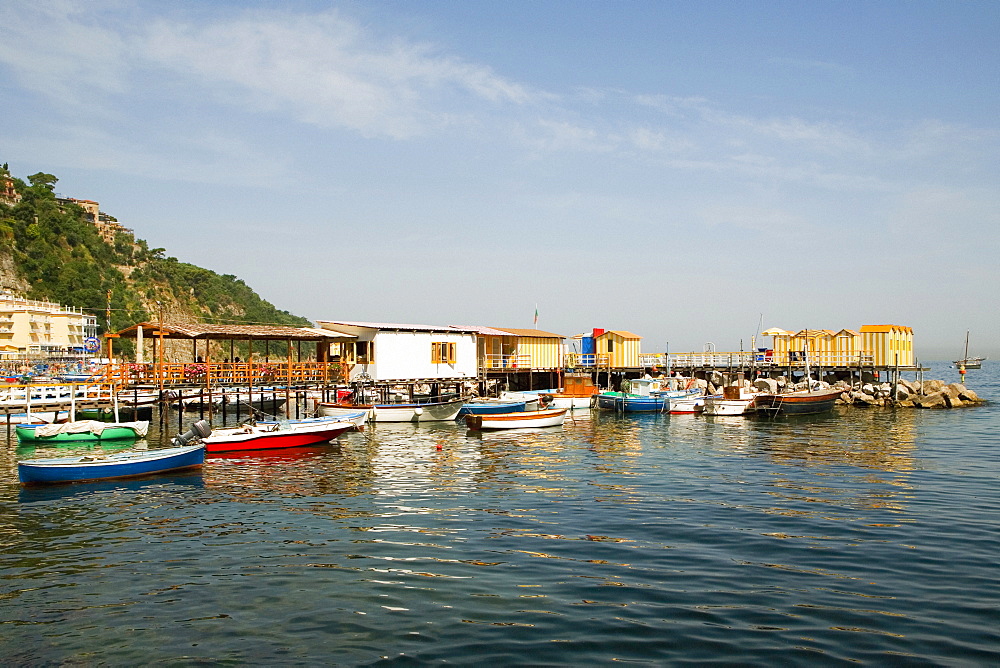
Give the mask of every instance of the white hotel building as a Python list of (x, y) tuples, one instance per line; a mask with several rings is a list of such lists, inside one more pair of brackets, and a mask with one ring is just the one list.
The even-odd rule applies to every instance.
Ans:
[(0, 291), (0, 358), (47, 356), (78, 355), (85, 352), (87, 337), (96, 337), (97, 325), (96, 316), (86, 314), (81, 310), (51, 302), (32, 300), (17, 296), (5, 291)]

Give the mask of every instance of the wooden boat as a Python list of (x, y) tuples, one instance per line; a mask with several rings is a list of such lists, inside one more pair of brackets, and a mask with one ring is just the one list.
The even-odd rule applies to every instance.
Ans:
[(458, 413), (457, 418), (460, 419), (466, 415), (475, 414), (498, 414), (518, 412), (524, 412), (526, 401), (507, 401), (496, 399), (477, 399), (471, 401), (465, 402)]
[(367, 420), (368, 411), (360, 410), (341, 415), (320, 417), (292, 419), (283, 421), (273, 420), (256, 420), (255, 423), (259, 425), (282, 425), (290, 427), (308, 426), (318, 424), (329, 424), (337, 422), (342, 422), (349, 423), (360, 429), (363, 428)]
[(91, 455), (18, 461), (18, 474), (21, 484), (42, 484), (67, 483), (143, 476), (197, 467), (203, 464), (205, 453), (204, 444), (145, 451), (131, 451), (105, 455)]
[(548, 408), (586, 409), (591, 407), (595, 401), (593, 397), (600, 393), (589, 374), (583, 374), (567, 373), (564, 377), (564, 389), (560, 391), (540, 394), (543, 399), (548, 398)]
[(966, 358), (952, 362), (958, 367), (964, 366), (967, 369), (981, 369), (982, 362), (986, 360), (986, 357), (973, 357), (969, 358)]
[(831, 411), (842, 390), (800, 390), (794, 392), (774, 394), (760, 394), (754, 399), (753, 408), (755, 412), (773, 416), (779, 414), (813, 414)]
[(217, 410), (224, 405), (236, 405), (251, 406), (258, 409), (273, 412), (285, 405), (287, 398), (284, 391), (270, 390), (256, 390), (252, 391), (221, 388), (216, 388), (210, 393), (206, 391), (201, 391), (190, 396), (173, 397), (172, 407), (184, 410), (206, 410), (210, 408)]
[[(97, 420), (103, 422), (116, 422), (114, 407), (102, 407), (100, 408), (77, 408), (75, 412), (77, 420)], [(151, 420), (153, 408), (151, 405), (141, 405), (136, 407), (128, 406), (121, 406), (118, 410), (118, 419), (124, 421)]]
[(6, 412), (0, 413), (0, 423), (11, 424), (28, 424), (33, 423), (37, 424), (58, 422), (61, 419), (65, 420), (69, 415), (68, 411), (62, 411), (58, 410), (52, 411), (44, 410), (46, 411), (32, 411), (31, 413), (21, 412)]
[(671, 399), (686, 397), (700, 393), (701, 389), (669, 390), (669, 379), (655, 379), (646, 378), (622, 381), (623, 392), (604, 392), (596, 395), (596, 404), (598, 408), (614, 410), (621, 412), (668, 412)]
[(147, 434), (149, 421), (110, 423), (90, 420), (54, 424), (19, 424), (15, 426), (16, 435), (19, 442), (36, 444), (47, 443), (74, 443), (130, 439), (134, 440)]
[(568, 408), (535, 411), (525, 411), (497, 414), (468, 415), (465, 417), (468, 428), (474, 430), (488, 430), (534, 428), (558, 426), (563, 424)]
[(597, 407), (601, 409), (616, 410), (620, 412), (665, 412), (669, 406), (669, 398), (659, 394), (644, 396), (621, 392), (604, 392), (596, 395)]
[(674, 397), (669, 399), (669, 412), (672, 414), (695, 414), (703, 412), (706, 402), (706, 397), (703, 393), (681, 397)]
[(234, 428), (213, 430), (212, 434), (202, 439), (208, 453), (232, 451), (239, 451), (301, 447), (330, 441), (347, 431), (357, 429), (352, 422), (340, 420), (320, 420), (298, 424), (264, 423), (249, 424)]
[(367, 404), (359, 405), (343, 402), (320, 402), (317, 406), (317, 415), (322, 416), (330, 416), (363, 410), (368, 411), (370, 420), (374, 422), (412, 422), (443, 421), (454, 420), (465, 402), (461, 397), (453, 400), (439, 402), (386, 404)]
[(965, 366), (965, 369), (981, 369), (982, 362), (988, 358), (975, 356), (970, 358), (968, 354), (969, 338), (969, 332), (967, 332), (964, 355), (962, 359), (953, 361), (953, 364), (957, 367)]
[(723, 394), (705, 397), (703, 410), (703, 414), (707, 416), (734, 415), (742, 415), (754, 412), (755, 400), (759, 392), (736, 386), (723, 387)]
[(551, 400), (548, 405), (551, 408), (582, 409), (590, 408), (594, 402), (594, 395), (569, 395), (562, 393), (549, 395), (541, 395), (543, 399), (547, 397)]

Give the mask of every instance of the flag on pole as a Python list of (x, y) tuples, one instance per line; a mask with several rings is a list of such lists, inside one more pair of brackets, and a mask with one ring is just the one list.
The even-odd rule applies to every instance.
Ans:
[(535, 327), (536, 328), (537, 328), (538, 318), (538, 308), (536, 303), (535, 308), (533, 323)]

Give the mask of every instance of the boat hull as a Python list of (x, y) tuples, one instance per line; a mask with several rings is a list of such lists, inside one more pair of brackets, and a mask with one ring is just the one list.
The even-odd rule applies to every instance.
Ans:
[(103, 456), (72, 457), (22, 461), (18, 463), (19, 480), (23, 484), (51, 484), (81, 482), (119, 478), (138, 477), (202, 466), (206, 450), (202, 444), (197, 445), (142, 452), (126, 452)]
[(466, 423), (469, 429), (476, 430), (490, 430), (513, 429), (536, 428), (558, 426), (563, 424), (568, 409), (558, 409), (524, 412), (516, 412), (501, 414), (492, 414), (470, 415), (466, 416)]
[(549, 406), (553, 408), (581, 409), (590, 408), (594, 400), (593, 398), (597, 394), (583, 395), (553, 394), (551, 395), (543, 395), (551, 398)]
[(831, 411), (837, 399), (841, 394), (840, 390), (813, 392), (795, 392), (784, 394), (761, 394), (754, 400), (754, 407), (756, 412), (774, 415), (780, 414), (791, 415), (815, 414)]
[(212, 435), (204, 438), (203, 442), (208, 453), (257, 450), (269, 450), (301, 447), (331, 441), (343, 433), (356, 428), (353, 423), (345, 421), (328, 422), (282, 428), (276, 423), (213, 431)]
[(613, 393), (603, 393), (597, 395), (597, 407), (601, 409), (614, 410), (625, 412), (663, 412), (667, 409), (669, 398), (662, 396), (646, 396), (632, 395), (615, 392)]
[(703, 412), (706, 400), (705, 396), (694, 396), (690, 397), (685, 397), (671, 398), (669, 401), (669, 412), (672, 414), (694, 414)]
[(45, 443), (71, 443), (109, 441), (134, 440), (145, 435), (149, 422), (135, 422), (132, 426), (123, 424), (109, 424), (93, 421), (87, 421), (101, 426), (89, 431), (63, 431), (53, 434), (45, 434), (46, 429), (69, 426), (77, 423), (67, 423), (63, 425), (35, 424), (19, 424), (15, 426), (15, 431), (18, 441), (22, 443), (40, 444)]
[(466, 415), (499, 414), (518, 412), (523, 412), (525, 409), (525, 401), (515, 402), (469, 402), (464, 404), (461, 408), (457, 416), (459, 419)]
[(754, 399), (724, 399), (720, 397), (707, 397), (705, 399), (702, 413), (705, 415), (743, 415), (753, 410)]
[(330, 416), (352, 411), (369, 410), (369, 419), (374, 422), (401, 423), (409, 422), (414, 423), (432, 421), (443, 421), (454, 420), (465, 403), (461, 398), (450, 401), (442, 402), (411, 404), (391, 404), (357, 405), (330, 403), (321, 403), (317, 405), (317, 413), (322, 416)]

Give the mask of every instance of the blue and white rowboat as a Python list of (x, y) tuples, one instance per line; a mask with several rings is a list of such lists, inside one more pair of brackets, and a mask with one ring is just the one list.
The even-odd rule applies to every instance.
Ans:
[(525, 411), (526, 401), (479, 400), (464, 403), (458, 414), (457, 419), (462, 419), (465, 415), (494, 414), (501, 414)]
[(46, 484), (79, 482), (141, 476), (202, 466), (206, 450), (203, 444), (144, 451), (131, 451), (105, 455), (90, 455), (18, 461), (19, 480), (23, 484)]

